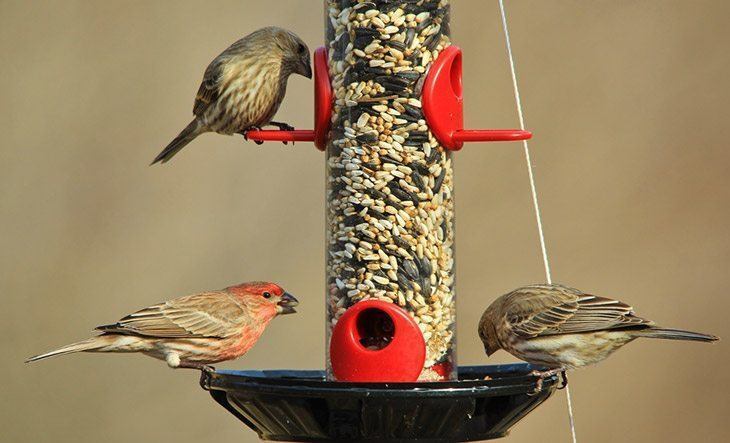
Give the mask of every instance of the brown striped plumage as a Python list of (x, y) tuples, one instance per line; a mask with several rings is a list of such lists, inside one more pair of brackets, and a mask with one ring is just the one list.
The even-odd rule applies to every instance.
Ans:
[(220, 291), (207, 292), (183, 297), (157, 304), (128, 315), (115, 323), (96, 327), (102, 334), (28, 359), (32, 361), (77, 352), (139, 352), (166, 361), (170, 367), (199, 368), (207, 364), (234, 359), (246, 353), (256, 342), (270, 321), (278, 315), (292, 313), (298, 301), (275, 283), (251, 282), (229, 287)]
[(208, 132), (230, 135), (238, 133), (245, 135), (247, 130), (273, 124), (283, 127), (288, 125), (271, 122), (285, 95), (288, 77), (295, 72), (311, 79), (310, 53), (305, 43), (292, 32), (276, 27), (267, 27), (256, 31), (237, 41), (224, 51), (210, 63), (206, 70), (195, 100), (193, 111), (195, 118), (151, 163), (165, 163), (198, 135)]
[(486, 309), (479, 323), (479, 334), (488, 356), (500, 349), (504, 349), (516, 357), (536, 365), (559, 370), (573, 369), (599, 362), (624, 345), (639, 337), (700, 341), (708, 342), (718, 340), (715, 336), (680, 330), (660, 327), (653, 322), (635, 315), (632, 307), (619, 301), (584, 293), (579, 290), (559, 285), (539, 284), (517, 289), (498, 298)]

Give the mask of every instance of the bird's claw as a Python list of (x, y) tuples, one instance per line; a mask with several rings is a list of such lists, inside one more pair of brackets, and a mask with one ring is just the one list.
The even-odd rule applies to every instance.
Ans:
[[(257, 127), (251, 127), (239, 133), (244, 137), (245, 141), (249, 141), (248, 132), (250, 131), (254, 131), (261, 130), (261, 128)], [(263, 141), (259, 140), (253, 140), (255, 144), (259, 145), (263, 144)]]
[(543, 386), (543, 378), (538, 378), (534, 389), (534, 390), (526, 395), (530, 396), (534, 396), (542, 392)]
[[(270, 122), (269, 125), (277, 127), (281, 131), (292, 131), (296, 129), (287, 123), (275, 122)], [(245, 130), (240, 132), (240, 133), (244, 138), (247, 142), (249, 140), (248, 133), (249, 131), (258, 130), (262, 129), (259, 127), (252, 127)], [(252, 140), (258, 145), (264, 144), (262, 140)], [(283, 145), (288, 145), (288, 141), (282, 141)], [(292, 146), (294, 143), (292, 141)]]

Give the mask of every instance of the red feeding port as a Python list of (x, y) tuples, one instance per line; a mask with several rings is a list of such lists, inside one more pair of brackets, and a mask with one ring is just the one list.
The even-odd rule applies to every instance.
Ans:
[(344, 313), (333, 329), (330, 342), (330, 362), (335, 377), (338, 381), (361, 382), (409, 382), (416, 381), (422, 370), (425, 359), (425, 342), (421, 331), (413, 319), (406, 311), (394, 304), (376, 300), (367, 300), (355, 304)]
[(434, 135), (444, 147), (450, 150), (460, 150), (465, 142), (512, 141), (530, 139), (533, 135), (528, 131), (516, 129), (478, 130), (463, 130), (462, 57), (460, 48), (452, 45), (442, 51), (431, 67), (425, 80), (422, 95), (422, 104), (425, 117), (430, 128)]
[[(460, 150), (465, 142), (516, 141), (532, 138), (531, 132), (517, 129), (494, 129), (468, 130), (463, 128), (462, 54), (460, 48), (452, 45), (444, 50), (430, 68), (423, 86), (422, 101), (424, 115), (434, 135), (444, 147), (450, 150)], [(249, 139), (257, 141), (278, 141), (283, 142), (312, 141), (319, 150), (325, 151), (327, 137), (331, 124), (330, 119), (332, 108), (332, 90), (328, 71), (327, 54), (325, 47), (319, 47), (314, 54), (314, 99), (315, 105), (314, 130), (253, 130), (246, 133)]]
[(308, 141), (314, 142), (316, 147), (321, 151), (325, 151), (327, 135), (329, 131), (332, 106), (332, 91), (328, 72), (327, 53), (325, 47), (318, 47), (314, 54), (314, 103), (315, 107), (314, 120), (314, 130), (295, 130), (291, 131), (279, 130), (253, 130), (247, 132), (247, 137), (252, 140), (259, 141), (279, 141), (283, 142)]

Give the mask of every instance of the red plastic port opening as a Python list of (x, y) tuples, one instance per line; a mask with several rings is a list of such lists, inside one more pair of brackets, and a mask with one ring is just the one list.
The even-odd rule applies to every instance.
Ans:
[(381, 350), (388, 346), (392, 341), (395, 333), (395, 326), (391, 317), (384, 311), (374, 308), (369, 308), (360, 312), (356, 320), (356, 337), (361, 345), (368, 350)]
[(463, 130), (463, 96), (462, 73), (462, 53), (458, 47), (452, 45), (442, 51), (430, 68), (425, 81), (422, 93), (422, 104), (425, 117), (430, 128), (434, 135), (444, 147), (450, 150), (460, 150), (465, 142), (512, 141), (531, 139), (532, 134), (528, 131), (518, 129), (476, 130)]
[[(518, 129), (485, 129), (467, 130), (463, 128), (463, 95), (462, 72), (462, 54), (459, 48), (452, 45), (442, 51), (429, 70), (425, 80), (422, 95), (422, 102), (424, 115), (434, 135), (444, 147), (450, 150), (460, 150), (465, 142), (516, 141), (532, 138), (531, 132)], [(314, 54), (314, 90), (315, 94), (314, 130), (295, 130), (291, 131), (269, 130), (254, 130), (247, 133), (248, 138), (258, 141), (313, 141), (318, 149), (324, 151), (331, 124), (332, 100), (332, 90), (328, 71), (327, 54), (325, 47), (319, 47)]]
[(355, 304), (344, 313), (333, 329), (330, 342), (330, 362), (335, 378), (340, 381), (359, 382), (405, 382), (416, 381), (422, 370), (425, 359), (425, 343), (421, 330), (410, 315), (405, 310), (394, 304), (376, 300), (367, 300)]

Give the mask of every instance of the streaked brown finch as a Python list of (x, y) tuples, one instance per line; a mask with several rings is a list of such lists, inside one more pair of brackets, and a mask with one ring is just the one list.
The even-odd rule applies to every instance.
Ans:
[(28, 359), (26, 363), (54, 356), (78, 352), (110, 352), (123, 353), (138, 352), (165, 361), (172, 368), (188, 368), (203, 369), (209, 364), (235, 359), (243, 355), (254, 346), (270, 321), (278, 315), (296, 312), (294, 308), (299, 302), (275, 283), (259, 282), (248, 282), (218, 291), (206, 292), (175, 299), (148, 307), (127, 316), (115, 323), (96, 327), (102, 334)]
[(501, 349), (531, 364), (550, 369), (539, 373), (544, 377), (600, 362), (624, 345), (638, 338), (652, 338), (709, 342), (719, 340), (716, 336), (688, 331), (661, 327), (652, 321), (636, 315), (632, 307), (620, 301), (584, 293), (580, 290), (559, 285), (539, 284), (520, 288), (498, 298), (484, 311), (479, 324), (479, 335), (488, 356)]
[(283, 100), (289, 76), (296, 73), (311, 79), (312, 73), (309, 48), (298, 36), (287, 30), (276, 27), (267, 27), (258, 30), (235, 42), (212, 61), (207, 68), (195, 99), (193, 111), (195, 117), (169, 145), (153, 160), (152, 164), (167, 162), (184, 147), (199, 135), (208, 132), (214, 132), (226, 135), (241, 134), (245, 137), (248, 130), (260, 128), (267, 125), (277, 126), (281, 129), (294, 129), (287, 124), (271, 121)]

